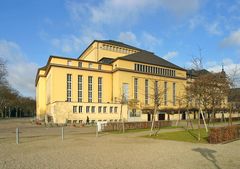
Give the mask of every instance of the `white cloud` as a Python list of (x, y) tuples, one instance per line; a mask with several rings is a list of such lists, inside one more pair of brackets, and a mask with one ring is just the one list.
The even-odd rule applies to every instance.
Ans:
[(125, 32), (121, 32), (118, 37), (118, 40), (125, 43), (129, 44), (134, 45), (137, 47), (148, 50), (152, 50), (156, 47), (161, 45), (162, 44), (162, 40), (158, 38), (147, 32), (139, 33), (141, 34), (137, 37), (133, 32), (129, 31)]
[(176, 0), (178, 1), (174, 0), (164, 0), (160, 1), (162, 2), (162, 7), (163, 7), (167, 9), (172, 13), (177, 16), (183, 16), (191, 14), (197, 11), (200, 7), (200, 1), (198, 0)]
[(214, 22), (210, 24), (205, 24), (205, 28), (208, 33), (215, 35), (221, 35), (222, 33), (220, 29), (219, 24), (218, 22)]
[(96, 24), (121, 24), (123, 23), (128, 25), (133, 23), (138, 20), (141, 15), (146, 15), (155, 11), (164, 10), (168, 12), (177, 17), (184, 16), (191, 14), (195, 12), (199, 9), (200, 5), (200, 0), (177, 0), (179, 1), (173, 0), (130, 0), (126, 1), (120, 0), (104, 0), (99, 3), (95, 4), (85, 3), (79, 2), (72, 0), (67, 0), (66, 6), (69, 12), (72, 19), (78, 20), (82, 19), (83, 21), (84, 16), (88, 16), (91, 22)]
[(175, 57), (178, 56), (178, 52), (176, 51), (171, 51), (166, 54), (161, 57), (165, 59), (167, 60), (170, 60)]
[(145, 48), (148, 50), (152, 50), (156, 47), (161, 45), (162, 43), (162, 39), (160, 39), (156, 37), (149, 33), (145, 32), (143, 32), (141, 39), (144, 49)]
[(125, 43), (134, 45), (139, 46), (139, 42), (138, 42), (135, 34), (129, 31), (125, 32), (121, 32), (118, 37), (118, 40)]
[(197, 15), (195, 16), (189, 20), (189, 27), (192, 31), (193, 30), (196, 28), (202, 27), (205, 31), (212, 35), (221, 35), (222, 33), (222, 31), (220, 27), (221, 26), (219, 22), (220, 22), (219, 20), (209, 21), (208, 19), (201, 15)]
[(8, 80), (10, 84), (13, 88), (18, 90), (22, 95), (34, 97), (35, 95), (35, 86), (34, 81), (35, 83), (35, 78), (38, 66), (38, 65), (32, 62), (28, 61), (22, 51), (18, 44), (17, 44), (13, 42), (4, 40), (0, 40), (0, 57), (4, 58), (7, 62), (8, 76)]
[(239, 47), (240, 45), (240, 29), (237, 30), (232, 32), (231, 31), (230, 35), (223, 39), (222, 43), (221, 41), (221, 46), (224, 47)]
[(72, 34), (70, 35), (65, 35), (59, 38), (49, 38), (51, 37), (46, 38), (46, 40), (49, 39), (52, 46), (57, 49), (60, 49), (62, 53), (69, 54), (73, 52), (78, 52), (79, 54), (83, 48), (83, 46), (89, 45), (93, 40), (98, 39), (104, 39), (103, 33), (102, 35), (101, 33), (94, 31), (90, 31), (89, 29), (87, 30), (83, 30), (82, 36), (80, 35), (77, 36)]

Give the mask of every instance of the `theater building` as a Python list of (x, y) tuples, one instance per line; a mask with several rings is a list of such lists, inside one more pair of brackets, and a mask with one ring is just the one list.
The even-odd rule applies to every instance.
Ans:
[[(176, 109), (179, 107), (177, 99), (184, 95), (187, 82), (187, 74), (186, 70), (170, 62), (165, 60), (151, 52), (140, 49), (120, 42), (109, 40), (94, 40), (82, 53), (78, 58), (72, 58), (56, 56), (50, 56), (46, 65), (38, 70), (36, 77), (36, 102), (37, 118), (59, 123), (71, 122), (76, 123), (85, 123), (88, 117), (90, 122), (105, 121), (118, 121), (122, 119), (126, 121), (151, 121), (151, 111), (153, 108), (154, 99), (153, 98), (154, 86), (159, 86), (159, 90), (163, 91), (161, 98), (162, 100), (156, 120), (162, 120), (166, 119), (165, 114), (163, 110), (168, 109)], [(130, 102), (134, 100), (138, 102), (133, 106)], [(172, 119), (177, 118), (173, 114)]]

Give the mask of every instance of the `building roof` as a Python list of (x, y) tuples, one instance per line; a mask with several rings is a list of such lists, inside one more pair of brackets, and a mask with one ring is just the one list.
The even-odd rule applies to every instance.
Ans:
[(104, 57), (98, 61), (99, 63), (110, 64), (116, 59)]
[(171, 68), (183, 70), (186, 70), (182, 68), (162, 58), (158, 56), (153, 53), (145, 51), (141, 51), (139, 52), (138, 52), (128, 55), (121, 57), (118, 58), (118, 59), (131, 61), (144, 63), (146, 64), (150, 64), (160, 66)]

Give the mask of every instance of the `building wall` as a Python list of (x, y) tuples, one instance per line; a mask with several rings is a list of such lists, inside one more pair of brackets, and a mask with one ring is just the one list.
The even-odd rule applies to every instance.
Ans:
[[(134, 95), (134, 78), (138, 78), (138, 98), (140, 107), (137, 111), (140, 116), (136, 117), (128, 116), (132, 110), (126, 105), (123, 106), (123, 117), (128, 121), (147, 121), (148, 117), (147, 114), (143, 114), (140, 110), (146, 107), (153, 107), (153, 94), (154, 82), (158, 80), (159, 86), (159, 90), (163, 90), (164, 82), (168, 83), (167, 92), (167, 105), (161, 104), (161, 108), (177, 108), (178, 104), (177, 99), (184, 95), (186, 83), (186, 71), (182, 70), (176, 70), (176, 77), (171, 77), (156, 75), (148, 73), (138, 72), (134, 69), (137, 62), (133, 62), (125, 60), (117, 60), (111, 65), (96, 63), (103, 57), (115, 58), (136, 52), (136, 50), (120, 48), (113, 48), (114, 46), (109, 44), (107, 49), (102, 43), (96, 42), (85, 51), (79, 60), (70, 58), (50, 57), (46, 68), (44, 72), (39, 72), (38, 76), (39, 78), (36, 83), (37, 109), (37, 113), (41, 119), (45, 115), (51, 116), (53, 121), (57, 123), (63, 123), (67, 120), (78, 122), (85, 122), (87, 115), (91, 121), (92, 120), (98, 121), (101, 120), (114, 121), (120, 119), (121, 114), (120, 110), (123, 91), (123, 84), (128, 84), (129, 91), (128, 96), (129, 99), (133, 99)], [(118, 113), (97, 113), (97, 106), (106, 106), (108, 110), (111, 106), (118, 106)], [(93, 77), (93, 98), (92, 103), (88, 103), (88, 75)], [(83, 98), (82, 102), (78, 102), (78, 75), (83, 76)], [(67, 102), (67, 74), (72, 74), (71, 102)], [(102, 77), (102, 103), (98, 103), (98, 77)], [(149, 80), (149, 91), (148, 100), (149, 104), (145, 105), (145, 80)], [(96, 106), (96, 113), (86, 113), (85, 110), (86, 106)], [(73, 113), (73, 106), (83, 106), (83, 113)], [(176, 105), (173, 105), (173, 83), (176, 83)], [(108, 49), (111, 45), (112, 49)], [(99, 69), (99, 65), (101, 65), (101, 69)], [(156, 66), (163, 68), (162, 66)]]
[(114, 58), (125, 56), (129, 54), (137, 52), (137, 50), (130, 49), (128, 48), (120, 47), (110, 44), (106, 44), (98, 42), (94, 42), (82, 55), (80, 59), (83, 60), (91, 61), (95, 61), (96, 62), (100, 60), (104, 57), (111, 58), (116, 59)]
[(46, 113), (46, 78), (42, 76), (40, 76), (39, 79), (38, 83), (36, 87), (36, 110), (37, 118), (41, 119), (44, 118), (44, 117)]

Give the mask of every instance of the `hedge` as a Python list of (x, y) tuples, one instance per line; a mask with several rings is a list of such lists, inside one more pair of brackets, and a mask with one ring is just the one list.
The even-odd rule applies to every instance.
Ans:
[(234, 126), (218, 127), (210, 128), (209, 137), (208, 136), (209, 143), (214, 144), (226, 142), (235, 140), (240, 138), (240, 125), (232, 125)]

